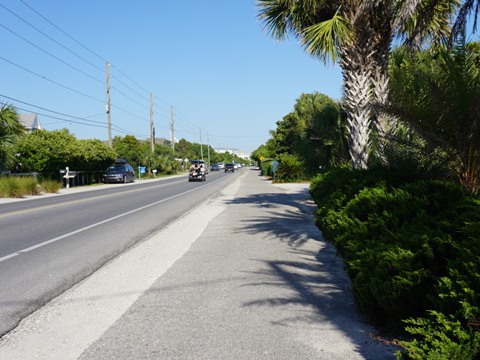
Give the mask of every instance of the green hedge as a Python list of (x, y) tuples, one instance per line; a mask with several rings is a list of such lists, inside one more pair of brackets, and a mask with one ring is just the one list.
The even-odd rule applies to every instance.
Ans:
[(344, 259), (346, 268), (352, 280), (352, 288), (359, 308), (379, 326), (398, 332), (405, 330), (412, 335), (411, 341), (402, 342), (405, 351), (401, 356), (408, 358), (452, 358), (473, 359), (480, 354), (480, 310), (480, 205), (478, 201), (465, 195), (462, 189), (453, 183), (429, 180), (413, 181), (397, 174), (378, 171), (354, 171), (341, 167), (319, 175), (311, 181), (311, 193), (318, 206), (316, 220), (326, 237), (332, 241)]

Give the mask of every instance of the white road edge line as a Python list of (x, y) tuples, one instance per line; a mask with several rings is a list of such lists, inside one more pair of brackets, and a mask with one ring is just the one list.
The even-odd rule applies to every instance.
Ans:
[(215, 183), (222, 179), (218, 179), (201, 186), (176, 195), (170, 197), (141, 207), (113, 217), (88, 226), (54, 238), (38, 244), (1, 257), (0, 258), (0, 263), (20, 255), (34, 250), (58, 241), (68, 237), (82, 232), (117, 219), (148, 208), (184, 195)]

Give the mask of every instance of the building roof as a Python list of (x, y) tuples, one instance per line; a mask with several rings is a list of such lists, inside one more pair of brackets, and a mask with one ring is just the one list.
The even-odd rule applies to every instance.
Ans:
[(18, 119), (21, 124), (29, 131), (39, 130), (42, 129), (40, 122), (39, 122), (37, 114), (33, 113), (28, 113), (26, 114), (18, 114)]

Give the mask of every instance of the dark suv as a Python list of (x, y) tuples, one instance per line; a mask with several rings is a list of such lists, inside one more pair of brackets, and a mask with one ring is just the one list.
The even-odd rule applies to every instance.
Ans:
[(233, 172), (235, 171), (235, 168), (234, 163), (226, 163), (224, 169), (225, 173), (226, 172), (230, 171)]
[(120, 183), (135, 182), (135, 173), (133, 167), (124, 160), (122, 159), (117, 159), (106, 171), (103, 176), (103, 182), (108, 183), (115, 182)]

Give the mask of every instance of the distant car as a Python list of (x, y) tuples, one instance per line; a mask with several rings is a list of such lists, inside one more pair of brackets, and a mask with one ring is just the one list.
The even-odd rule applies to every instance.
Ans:
[(103, 183), (120, 183), (135, 182), (135, 173), (133, 167), (124, 160), (122, 159), (118, 159), (106, 170), (103, 176)]
[(223, 170), (225, 166), (223, 162), (219, 162), (221, 163), (218, 163), (219, 169), (222, 170)]
[(210, 168), (211, 171), (219, 171), (220, 169), (219, 165), (217, 164), (212, 164)]
[(226, 163), (224, 169), (225, 173), (226, 172), (230, 171), (233, 172), (235, 171), (235, 167), (234, 163)]

